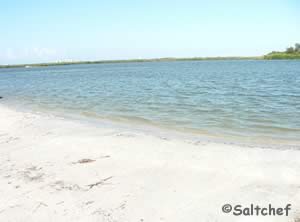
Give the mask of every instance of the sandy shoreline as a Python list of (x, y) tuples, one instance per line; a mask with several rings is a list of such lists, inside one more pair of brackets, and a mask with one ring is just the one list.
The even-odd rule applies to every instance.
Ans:
[[(0, 193), (1, 197), (0, 210), (0, 221), (119, 221), (123, 222), (142, 221), (190, 221), (293, 221), (300, 213), (300, 150), (280, 150), (253, 148), (246, 148), (235, 145), (201, 142), (196, 143), (188, 140), (161, 138), (152, 134), (133, 132), (129, 130), (95, 126), (52, 116), (16, 111), (0, 105)], [(222, 213), (221, 208), (224, 203), (240, 204), (248, 207), (251, 203), (265, 206), (270, 203), (278, 207), (284, 207), (289, 203), (293, 204), (290, 217), (280, 216), (257, 217), (235, 216)]]

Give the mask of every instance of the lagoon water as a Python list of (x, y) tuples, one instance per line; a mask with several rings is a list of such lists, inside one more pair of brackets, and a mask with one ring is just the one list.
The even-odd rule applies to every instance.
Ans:
[(65, 113), (72, 113), (95, 118), (106, 118), (111, 120), (144, 125), (155, 125), (197, 134), (251, 141), (262, 141), (276, 143), (298, 144), (300, 140), (300, 61), (179, 61), (177, 62), (160, 62), (76, 65), (57, 66), (34, 68), (20, 68), (0, 69), (0, 96), (5, 97), (0, 102), (38, 109)]

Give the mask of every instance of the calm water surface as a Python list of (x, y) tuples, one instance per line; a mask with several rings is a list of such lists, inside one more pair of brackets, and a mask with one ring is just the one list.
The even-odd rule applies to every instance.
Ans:
[(259, 140), (263, 141), (296, 143), (300, 142), (300, 61), (187, 61), (185, 62), (167, 62), (77, 65), (37, 68), (0, 69), (0, 93), (5, 99), (0, 102), (11, 104), (52, 111), (84, 115), (93, 118), (106, 118), (131, 123), (150, 124), (206, 135), (237, 138), (250, 141)]

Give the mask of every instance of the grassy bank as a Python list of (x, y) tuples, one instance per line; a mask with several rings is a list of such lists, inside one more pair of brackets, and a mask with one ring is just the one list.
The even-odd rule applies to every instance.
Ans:
[(87, 61), (64, 62), (37, 63), (33, 64), (24, 64), (4, 65), (0, 65), (0, 68), (24, 68), (36, 67), (59, 66), (65, 65), (88, 64), (97, 64), (120, 63), (128, 63), (151, 62), (163, 62), (186, 61), (202, 61), (225, 60), (269, 60), (300, 59), (300, 52), (289, 53), (287, 52), (272, 52), (264, 56), (246, 57), (202, 57), (180, 58), (165, 58), (143, 59), (120, 60), (109, 60)]
[(286, 48), (286, 50), (284, 52), (280, 51), (274, 51), (264, 56), (264, 59), (270, 59), (268, 60), (277, 59), (300, 59), (300, 44), (298, 43), (294, 44), (296, 45)]
[(164, 58), (146, 59), (142, 59), (122, 60), (108, 60), (88, 61), (64, 62), (39, 63), (33, 64), (26, 64), (6, 65), (0, 65), (0, 68), (11, 68), (38, 67), (57, 66), (66, 65), (87, 64), (95, 64), (116, 63), (128, 63), (149, 62), (163, 62), (184, 61), (198, 61), (219, 60), (258, 60), (264, 58), (262, 57), (194, 57), (190, 58)]
[(270, 53), (264, 56), (264, 59), (269, 60), (273, 60), (278, 59), (276, 60), (283, 59), (300, 59), (300, 52), (291, 53), (283, 52), (273, 52), (271, 53)]

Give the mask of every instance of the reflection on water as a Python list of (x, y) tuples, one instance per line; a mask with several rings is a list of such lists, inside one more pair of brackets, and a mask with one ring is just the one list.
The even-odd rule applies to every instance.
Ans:
[(185, 62), (161, 62), (87, 65), (77, 65), (37, 68), (0, 69), (0, 96), (4, 96), (6, 102), (34, 108), (41, 108), (69, 113), (83, 114), (92, 118), (106, 118), (120, 121), (159, 125), (181, 130), (221, 136), (231, 136), (249, 140), (256, 139), (292, 141), (299, 142), (300, 138), (300, 61), (199, 61), (195, 62), (187, 61)]

